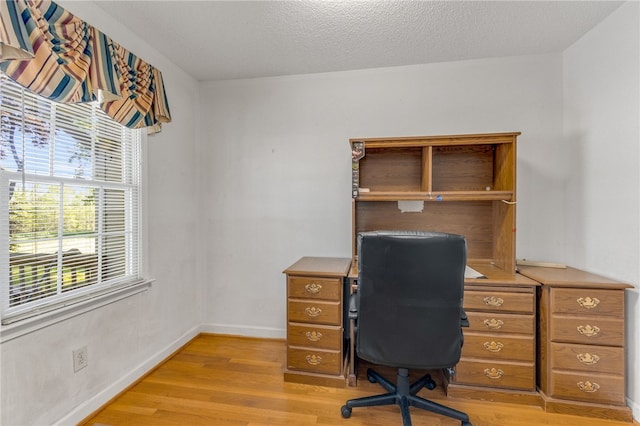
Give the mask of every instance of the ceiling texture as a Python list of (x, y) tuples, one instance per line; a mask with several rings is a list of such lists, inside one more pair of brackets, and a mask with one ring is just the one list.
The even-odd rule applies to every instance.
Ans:
[[(136, 34), (197, 80), (207, 81), (339, 71), (496, 57), (556, 53), (561, 52), (604, 19), (623, 3), (615, 1), (361, 1), (167, 1), (94, 0), (97, 6)], [(117, 33), (110, 35), (118, 42)]]

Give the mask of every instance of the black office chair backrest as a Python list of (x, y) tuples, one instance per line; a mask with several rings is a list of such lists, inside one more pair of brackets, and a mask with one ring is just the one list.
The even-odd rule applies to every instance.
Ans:
[(462, 342), (461, 321), (466, 253), (466, 242), (463, 236), (443, 233), (399, 231), (376, 231), (361, 233), (358, 237), (359, 274), (358, 291), (358, 328), (356, 347), (359, 356), (374, 363), (395, 367), (422, 369), (450, 368), (459, 361)]

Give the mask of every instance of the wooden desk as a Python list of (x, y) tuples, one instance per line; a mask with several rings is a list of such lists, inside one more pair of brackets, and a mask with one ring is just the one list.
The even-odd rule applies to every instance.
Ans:
[[(304, 336), (332, 335), (344, 330), (347, 322), (344, 310), (346, 298), (356, 283), (358, 255), (357, 234), (364, 231), (390, 230), (438, 231), (464, 235), (467, 241), (467, 262), (487, 278), (465, 279), (464, 307), (469, 317), (470, 327), (464, 330), (465, 340), (461, 359), (447, 385), (448, 396), (538, 405), (547, 410), (589, 416), (631, 420), (630, 410), (624, 405), (624, 289), (629, 286), (569, 268), (565, 272), (536, 267), (523, 267), (516, 274), (516, 140), (520, 132), (506, 133), (351, 139), (352, 165), (352, 259), (321, 260), (317, 258), (304, 258), (286, 270), (288, 286), (288, 364), (285, 374), (287, 380), (337, 386), (356, 385), (356, 359), (352, 326), (350, 339), (340, 338), (325, 346)], [(611, 360), (594, 367), (574, 364), (576, 356), (582, 354), (586, 362), (592, 361), (594, 353), (602, 359), (611, 356)], [(599, 307), (587, 308), (567, 307), (568, 299), (584, 299), (586, 304), (599, 300)], [(308, 285), (315, 289), (322, 278), (322, 289), (333, 288), (333, 294), (310, 294), (303, 289)], [(603, 333), (595, 339), (585, 336), (597, 327)], [(350, 361), (342, 364), (333, 360), (329, 371), (324, 371), (326, 359)], [(332, 314), (325, 317), (317, 312), (326, 308), (334, 309)], [(584, 326), (583, 336), (572, 336), (578, 326)], [(347, 341), (351, 342), (349, 356), (345, 357)]]

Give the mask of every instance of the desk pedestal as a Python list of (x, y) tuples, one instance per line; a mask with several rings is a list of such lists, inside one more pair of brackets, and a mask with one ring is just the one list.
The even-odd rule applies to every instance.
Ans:
[(344, 388), (347, 369), (345, 351), (344, 296), (345, 280), (352, 260), (347, 258), (303, 257), (284, 271), (287, 277), (287, 363), (284, 375), (286, 381)]

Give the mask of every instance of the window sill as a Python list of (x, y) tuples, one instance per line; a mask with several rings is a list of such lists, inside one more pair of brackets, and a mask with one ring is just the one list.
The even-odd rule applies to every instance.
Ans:
[(2, 319), (2, 324), (0, 328), (0, 344), (73, 317), (129, 297), (149, 289), (154, 280), (146, 279), (117, 288), (105, 289), (104, 293), (89, 294), (79, 299), (69, 301), (59, 306), (44, 306), (40, 309), (10, 316)]

